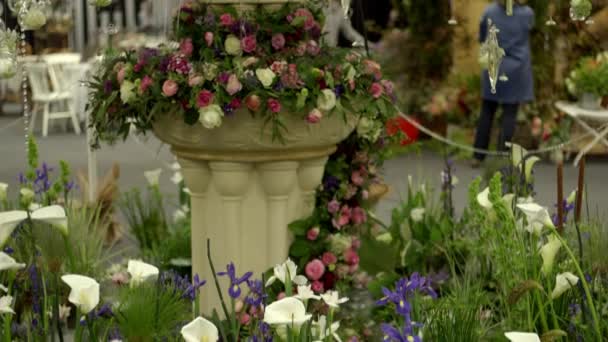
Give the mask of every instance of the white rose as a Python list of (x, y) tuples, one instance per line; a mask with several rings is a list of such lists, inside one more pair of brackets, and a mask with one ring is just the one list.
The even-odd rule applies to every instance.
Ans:
[(425, 212), (425, 208), (413, 208), (410, 214), (411, 219), (415, 222), (421, 222), (424, 218)]
[(27, 30), (35, 30), (39, 29), (46, 24), (46, 17), (42, 10), (38, 8), (31, 8), (25, 15), (23, 19), (24, 28)]
[(271, 69), (267, 68), (261, 69), (261, 68), (256, 70), (256, 75), (258, 79), (262, 84), (265, 87), (270, 87), (272, 84), (276, 76), (274, 72)]
[(136, 94), (135, 92), (136, 86), (133, 82), (124, 80), (120, 88), (120, 95), (122, 102), (126, 104), (131, 102), (132, 100), (136, 98)]
[(218, 67), (216, 64), (210, 63), (204, 63), (202, 67), (202, 73), (205, 80), (210, 81), (214, 80), (218, 73)]
[(363, 136), (367, 134), (373, 130), (374, 124), (373, 120), (370, 119), (366, 117), (362, 117), (359, 121), (356, 129), (358, 134), (358, 135)]
[(0, 201), (6, 200), (7, 198), (7, 194), (8, 184), (4, 183), (0, 183)]
[(8, 79), (13, 77), (16, 73), (17, 67), (17, 63), (15, 59), (4, 57), (5, 58), (0, 58), (0, 78), (4, 79)]
[(222, 110), (219, 105), (210, 105), (199, 109), (199, 113), (200, 115), (199, 120), (204, 127), (208, 129), (218, 128), (222, 123), (222, 119), (224, 115)]
[(336, 103), (336, 96), (333, 90), (327, 89), (323, 89), (325, 90), (322, 90), (321, 94), (317, 99), (317, 107), (323, 111), (329, 111), (333, 109), (335, 107)]
[(229, 35), (226, 40), (224, 45), (226, 52), (230, 55), (236, 56), (240, 56), (242, 53), (241, 43), (240, 41), (237, 37), (233, 35)]

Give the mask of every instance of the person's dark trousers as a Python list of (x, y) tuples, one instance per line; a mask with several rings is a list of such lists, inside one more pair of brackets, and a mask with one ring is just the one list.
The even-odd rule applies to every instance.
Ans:
[[(491, 135), (494, 118), (500, 103), (489, 100), (483, 100), (480, 117), (477, 128), (474, 147), (480, 149), (488, 149)], [(502, 110), (501, 129), (498, 140), (498, 150), (506, 150), (505, 142), (510, 142), (514, 134), (519, 104), (511, 104), (501, 103)], [(485, 159), (485, 155), (480, 153), (475, 153), (474, 156), (476, 159), (481, 161)]]

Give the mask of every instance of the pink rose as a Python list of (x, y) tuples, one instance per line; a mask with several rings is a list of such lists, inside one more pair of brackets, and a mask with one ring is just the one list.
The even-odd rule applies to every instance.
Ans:
[(380, 66), (377, 62), (367, 59), (363, 61), (364, 71), (364, 73), (368, 75), (373, 75), (376, 79), (380, 79), (381, 77), (381, 68)]
[(333, 253), (329, 252), (325, 252), (322, 256), (322, 262), (327, 266), (338, 263), (337, 262), (337, 258)]
[(318, 238), (320, 231), (319, 227), (314, 227), (308, 230), (306, 235), (308, 240), (313, 241), (314, 241)]
[(204, 81), (204, 79), (202, 75), (198, 74), (190, 74), (188, 79), (188, 83), (190, 87), (194, 87), (199, 85), (203, 83)]
[(315, 108), (308, 114), (306, 119), (308, 123), (315, 124), (319, 122), (323, 116), (322, 112), (319, 110)]
[(214, 34), (211, 32), (205, 32), (204, 37), (206, 43), (209, 48), (212, 45), (214, 37)]
[(285, 61), (275, 61), (270, 65), (270, 69), (276, 74), (280, 76), (282, 73), (286, 71), (288, 67), (288, 63)]
[(260, 108), (261, 104), (261, 100), (259, 96), (254, 94), (255, 95), (250, 95), (250, 96), (246, 98), (245, 102), (248, 109), (254, 112), (257, 112)]
[(241, 46), (242, 50), (248, 53), (250, 53), (254, 52), (257, 46), (257, 44), (256, 37), (252, 35), (249, 35), (244, 37), (241, 41)]
[(145, 93), (149, 87), (153, 84), (153, 79), (150, 77), (146, 75), (147, 76), (144, 76), (140, 84), (140, 93)]
[(201, 108), (209, 106), (213, 101), (214, 95), (213, 93), (207, 90), (203, 90), (198, 94), (197, 103), (198, 107)]
[(307, 264), (305, 268), (305, 272), (308, 278), (313, 281), (319, 280), (323, 275), (325, 272), (325, 266), (322, 261), (318, 259), (314, 259)]
[(163, 85), (162, 88), (163, 95), (167, 97), (171, 97), (175, 95), (177, 92), (179, 88), (178, 84), (175, 81), (171, 80), (166, 80)]
[(370, 94), (376, 99), (383, 95), (384, 90), (381, 84), (376, 82), (374, 82), (371, 86), (369, 90)]
[(312, 40), (311, 40), (307, 43), (306, 47), (306, 51), (312, 56), (317, 56), (320, 52), (320, 48), (316, 41)]
[(394, 93), (394, 83), (388, 80), (383, 80), (379, 83), (381, 83), (386, 93), (390, 96), (392, 96)]
[(227, 13), (220, 15), (220, 21), (223, 26), (230, 26), (234, 24), (235, 23), (235, 19), (233, 18), (231, 14)]
[(180, 52), (187, 57), (190, 57), (192, 54), (194, 49), (193, 45), (192, 40), (191, 38), (187, 38), (183, 40), (182, 40), (180, 44)]
[(317, 280), (317, 281), (312, 282), (311, 287), (312, 290), (317, 293), (321, 293), (325, 290), (324, 289), (323, 283)]
[(117, 72), (117, 82), (118, 80), (119, 84), (122, 84), (125, 78), (126, 72), (126, 68), (124, 67)]
[(335, 217), (332, 221), (333, 226), (337, 229), (339, 229), (343, 226), (349, 224), (351, 216), (351, 209), (347, 206), (349, 205), (345, 205), (341, 208), (339, 216), (337, 219)]
[(359, 257), (356, 251), (351, 248), (348, 248), (344, 253), (344, 259), (347, 264), (352, 265), (357, 265), (359, 262)]
[(351, 217), (354, 224), (357, 225), (364, 223), (367, 221), (367, 217), (366, 213), (364, 209), (360, 207), (357, 207), (352, 210), (352, 217)]
[(267, 105), (269, 109), (272, 113), (279, 113), (281, 110), (281, 104), (278, 100), (273, 98), (269, 98), (267, 101)]
[(230, 76), (226, 85), (226, 90), (231, 96), (237, 93), (242, 89), (242, 85), (237, 76), (233, 74)]
[(352, 238), (351, 247), (355, 249), (359, 249), (361, 245), (361, 240), (359, 238), (355, 237)]
[(361, 195), (363, 199), (363, 200), (367, 200), (369, 197), (369, 192), (367, 190), (363, 190), (361, 194)]
[(351, 175), (351, 180), (354, 185), (359, 186), (363, 185), (364, 181), (364, 179), (362, 176), (360, 171), (353, 171)]
[(336, 200), (334, 199), (328, 203), (328, 207), (327, 209), (330, 214), (334, 214), (338, 211), (340, 207), (340, 203)]
[(280, 33), (272, 36), (271, 42), (272, 46), (275, 50), (282, 50), (285, 45), (285, 38), (283, 34), (281, 33)]
[(277, 300), (278, 300), (282, 299), (286, 297), (286, 293), (284, 292), (280, 292), (277, 296)]
[(246, 313), (242, 313), (239, 320), (241, 325), (243, 326), (247, 326), (250, 323), (251, 319), (250, 315)]

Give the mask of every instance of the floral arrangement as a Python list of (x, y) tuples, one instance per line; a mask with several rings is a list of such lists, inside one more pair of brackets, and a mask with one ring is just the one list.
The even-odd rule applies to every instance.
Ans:
[(603, 52), (594, 57), (583, 57), (578, 63), (575, 69), (571, 71), (570, 75), (566, 78), (565, 82), (568, 92), (575, 96), (580, 96), (586, 93), (592, 94), (601, 98), (602, 97), (608, 95), (608, 52)]
[(286, 115), (298, 115), (311, 125), (319, 124), (328, 115), (358, 114), (367, 127), (380, 117), (389, 117), (394, 111), (391, 102), (394, 96), (392, 83), (383, 79), (379, 64), (352, 51), (323, 47), (321, 34), (322, 16), (317, 1), (304, 4), (288, 3), (274, 12), (261, 7), (254, 11), (240, 12), (233, 6), (216, 6), (190, 1), (181, 6), (175, 20), (175, 37), (180, 47), (165, 46), (159, 49), (147, 49), (107, 55), (91, 86), (92, 125), (96, 128), (97, 140), (113, 142), (118, 137), (126, 135), (132, 123), (140, 132), (150, 129), (156, 118), (167, 113), (175, 113), (190, 125), (201, 124), (208, 129), (219, 128), (224, 120), (238, 120), (239, 115), (255, 115), (271, 126), (273, 139), (279, 141), (286, 134), (283, 122)]

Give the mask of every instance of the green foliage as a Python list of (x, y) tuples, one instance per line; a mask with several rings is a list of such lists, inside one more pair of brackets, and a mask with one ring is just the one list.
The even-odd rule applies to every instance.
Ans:
[(152, 249), (160, 245), (163, 240), (168, 236), (169, 228), (166, 220), (163, 202), (163, 198), (157, 186), (152, 186), (148, 188), (145, 198), (140, 189), (134, 189), (124, 194), (120, 203), (120, 207), (128, 223), (129, 227), (139, 243), (140, 248), (144, 251)]
[(574, 70), (570, 75), (568, 82), (572, 82), (575, 90), (578, 95), (589, 93), (600, 97), (608, 95), (608, 61), (598, 60), (593, 57), (583, 57)]

